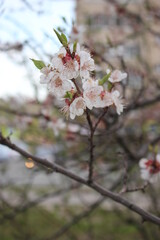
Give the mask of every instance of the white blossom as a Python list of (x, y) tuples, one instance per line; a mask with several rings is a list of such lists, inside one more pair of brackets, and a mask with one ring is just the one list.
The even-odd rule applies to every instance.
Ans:
[(116, 107), (116, 110), (119, 115), (123, 112), (124, 105), (123, 104), (123, 100), (121, 98), (119, 91), (115, 90), (116, 91), (111, 92), (111, 95), (113, 103)]
[(85, 100), (86, 104), (87, 107), (91, 110), (92, 108), (97, 106), (100, 100), (100, 96), (102, 91), (103, 91), (103, 87), (102, 86), (98, 86), (98, 85), (90, 88), (86, 88), (83, 93), (83, 96)]
[(83, 115), (85, 108), (86, 110), (86, 105), (84, 100), (83, 97), (77, 97), (77, 99), (76, 97), (72, 103), (71, 103), (69, 108), (70, 114), (70, 118), (73, 119), (76, 117), (74, 116), (79, 116)]
[(53, 95), (59, 98), (65, 97), (63, 96), (65, 95), (67, 91), (71, 91), (73, 87), (73, 83), (69, 80), (65, 80), (61, 79), (58, 75), (58, 78), (57, 76), (53, 78), (52, 79), (49, 83), (48, 86), (49, 91), (52, 93), (53, 93)]
[(113, 100), (111, 94), (111, 93), (106, 90), (103, 90), (100, 95), (99, 97), (98, 95), (98, 100), (95, 105), (96, 108), (103, 108), (111, 106), (113, 104)]
[(108, 80), (112, 83), (120, 82), (121, 81), (127, 77), (127, 73), (123, 73), (119, 70), (116, 70), (112, 72), (111, 75)]
[(59, 72), (62, 79), (68, 79), (77, 78), (79, 74), (79, 64), (76, 59), (76, 58), (73, 59), (69, 53), (68, 53), (64, 47), (62, 47), (57, 54), (54, 55), (52, 59), (52, 64), (55, 69)]
[(80, 76), (81, 78), (85, 78), (85, 79), (89, 78), (89, 71), (91, 71), (95, 70), (94, 60), (91, 57), (89, 53), (83, 50), (81, 51), (80, 52)]
[(89, 89), (93, 87), (97, 87), (98, 85), (98, 80), (95, 80), (91, 78), (90, 78), (86, 80), (84, 79), (82, 79), (82, 86), (83, 90)]
[(41, 84), (45, 84), (49, 83), (49, 82), (54, 75), (54, 71), (52, 71), (51, 66), (47, 67), (48, 66), (44, 67), (41, 69), (42, 76), (41, 74), (40, 78), (40, 82)]
[(142, 158), (139, 162), (139, 163), (141, 174), (141, 178), (150, 182), (154, 182), (158, 180), (160, 177), (160, 154), (157, 154), (155, 158), (156, 159), (152, 159)]
[[(89, 52), (88, 53), (85, 49), (81, 49), (78, 42), (75, 49), (73, 49), (74, 44), (69, 44), (65, 47), (61, 47), (59, 51), (53, 57), (51, 61), (51, 65), (46, 66), (41, 69), (40, 83), (47, 84), (49, 90), (53, 95), (61, 100), (65, 98), (65, 105), (62, 110), (66, 115), (70, 115), (70, 118), (73, 119), (77, 116), (81, 116), (86, 108), (92, 109), (93, 107), (98, 108), (103, 108), (115, 105), (117, 113), (120, 114), (123, 110), (123, 102), (120, 96), (119, 91), (113, 89), (107, 90), (108, 85), (106, 84), (100, 85), (98, 80), (95, 80), (90, 77), (90, 72), (95, 70), (95, 66), (94, 61)], [(108, 74), (107, 79), (113, 84), (122, 80), (127, 77), (127, 73), (123, 73), (117, 69), (111, 73), (111, 69), (107, 69), (106, 72)], [(80, 76), (82, 85), (78, 84), (79, 89), (77, 90), (75, 84), (73, 83), (73, 79), (77, 79), (78, 76)]]
[(64, 64), (63, 59), (66, 55), (67, 52), (66, 51), (64, 47), (61, 47), (58, 53), (54, 54), (53, 58), (52, 58), (51, 62), (54, 68), (60, 72), (62, 72), (64, 67)]
[(64, 65), (63, 69), (61, 73), (61, 77), (64, 79), (70, 79), (77, 78), (79, 74), (79, 65), (77, 61), (77, 60), (71, 58), (69, 59), (68, 59)]

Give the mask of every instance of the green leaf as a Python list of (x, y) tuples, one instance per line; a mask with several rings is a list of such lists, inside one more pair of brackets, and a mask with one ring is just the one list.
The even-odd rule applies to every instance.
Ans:
[(77, 47), (77, 41), (75, 41), (73, 45), (73, 51), (75, 54)]
[(57, 27), (57, 29), (59, 32), (63, 32), (65, 30), (60, 27)]
[(59, 40), (63, 45), (62, 41), (62, 38), (60, 34), (54, 29), (53, 29)]
[(44, 67), (46, 66), (43, 61), (39, 60), (31, 59), (36, 67), (40, 70)]
[(109, 78), (111, 74), (111, 72), (109, 73), (103, 77), (103, 78), (99, 80), (99, 85), (103, 85), (106, 81), (108, 81)]
[(62, 45), (65, 47), (67, 47), (68, 43), (67, 38), (65, 35), (66, 34), (61, 33), (61, 36), (54, 28), (54, 31)]
[(67, 21), (65, 17), (63, 15), (62, 20), (65, 21), (63, 22), (67, 24)]
[(65, 34), (61, 33), (61, 37), (63, 46), (66, 47), (68, 45), (67, 36), (66, 38)]
[(112, 83), (108, 81), (108, 85), (107, 86), (109, 92), (112, 88), (113, 86), (113, 84)]
[(72, 99), (73, 97), (72, 93), (67, 91), (64, 97), (65, 98), (67, 98)]

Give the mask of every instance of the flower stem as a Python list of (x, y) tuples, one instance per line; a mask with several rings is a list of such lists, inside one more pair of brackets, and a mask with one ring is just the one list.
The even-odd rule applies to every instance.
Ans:
[(89, 168), (88, 179), (88, 183), (92, 183), (93, 179), (93, 173), (94, 167), (93, 169), (94, 157), (94, 141), (93, 143), (94, 134), (98, 126), (98, 125), (106, 113), (107, 113), (108, 109), (109, 108), (105, 108), (101, 115), (99, 117), (97, 121), (94, 126), (93, 126), (89, 112), (88, 108), (87, 110), (86, 108), (86, 115), (88, 123), (90, 130), (90, 135), (88, 141), (89, 139), (90, 147), (90, 151)]

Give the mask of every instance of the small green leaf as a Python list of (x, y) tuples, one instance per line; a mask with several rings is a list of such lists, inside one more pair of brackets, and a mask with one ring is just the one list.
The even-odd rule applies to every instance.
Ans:
[(36, 67), (40, 70), (44, 67), (46, 66), (43, 61), (39, 60), (31, 59)]
[(73, 51), (75, 54), (77, 47), (77, 41), (75, 41), (73, 45)]
[(109, 92), (112, 88), (113, 86), (113, 84), (112, 83), (108, 81), (108, 85), (107, 86)]
[(60, 27), (57, 27), (57, 29), (59, 32), (63, 32), (65, 30)]
[(68, 45), (67, 36), (66, 38), (65, 34), (61, 33), (61, 37), (63, 46), (66, 47)]
[(64, 97), (65, 98), (67, 98), (72, 99), (73, 97), (72, 93), (67, 91)]
[(59, 40), (62, 44), (63, 44), (61, 35), (54, 29), (53, 29)]
[(54, 28), (54, 31), (62, 45), (65, 47), (67, 47), (68, 43), (67, 38), (65, 35), (66, 34), (61, 33), (61, 36)]
[(111, 74), (111, 72), (109, 73), (103, 77), (103, 78), (99, 80), (99, 85), (103, 85), (106, 81), (108, 81), (109, 78)]
[(67, 24), (67, 21), (65, 17), (62, 17), (63, 22)]

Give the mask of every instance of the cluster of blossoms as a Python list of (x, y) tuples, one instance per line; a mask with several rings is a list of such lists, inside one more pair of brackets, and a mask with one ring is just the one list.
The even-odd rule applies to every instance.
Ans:
[(154, 182), (157, 181), (157, 180), (160, 176), (160, 154), (157, 154), (155, 157), (155, 159), (151, 159), (143, 158), (140, 160), (139, 164), (141, 171), (141, 175), (142, 179), (146, 180), (150, 182)]
[(86, 108), (91, 110), (93, 107), (98, 108), (105, 108), (114, 105), (118, 114), (120, 114), (123, 110), (123, 103), (119, 91), (115, 89), (115, 84), (120, 81), (127, 77), (127, 74), (120, 71), (116, 70), (112, 72), (107, 68), (106, 74), (102, 79), (96, 80), (90, 76), (90, 72), (95, 70), (95, 66), (94, 61), (91, 56), (89, 52), (84, 49), (81, 49), (79, 44), (76, 41), (73, 45), (68, 43), (66, 37), (63, 33), (61, 35), (55, 31), (59, 39), (63, 46), (60, 49), (53, 57), (50, 64), (46, 66), (42, 61), (33, 60), (34, 64), (41, 70), (40, 83), (47, 84), (48, 90), (57, 98), (64, 101), (65, 105), (62, 110), (65, 114), (70, 116), (71, 119), (73, 119), (77, 116), (82, 116)]

